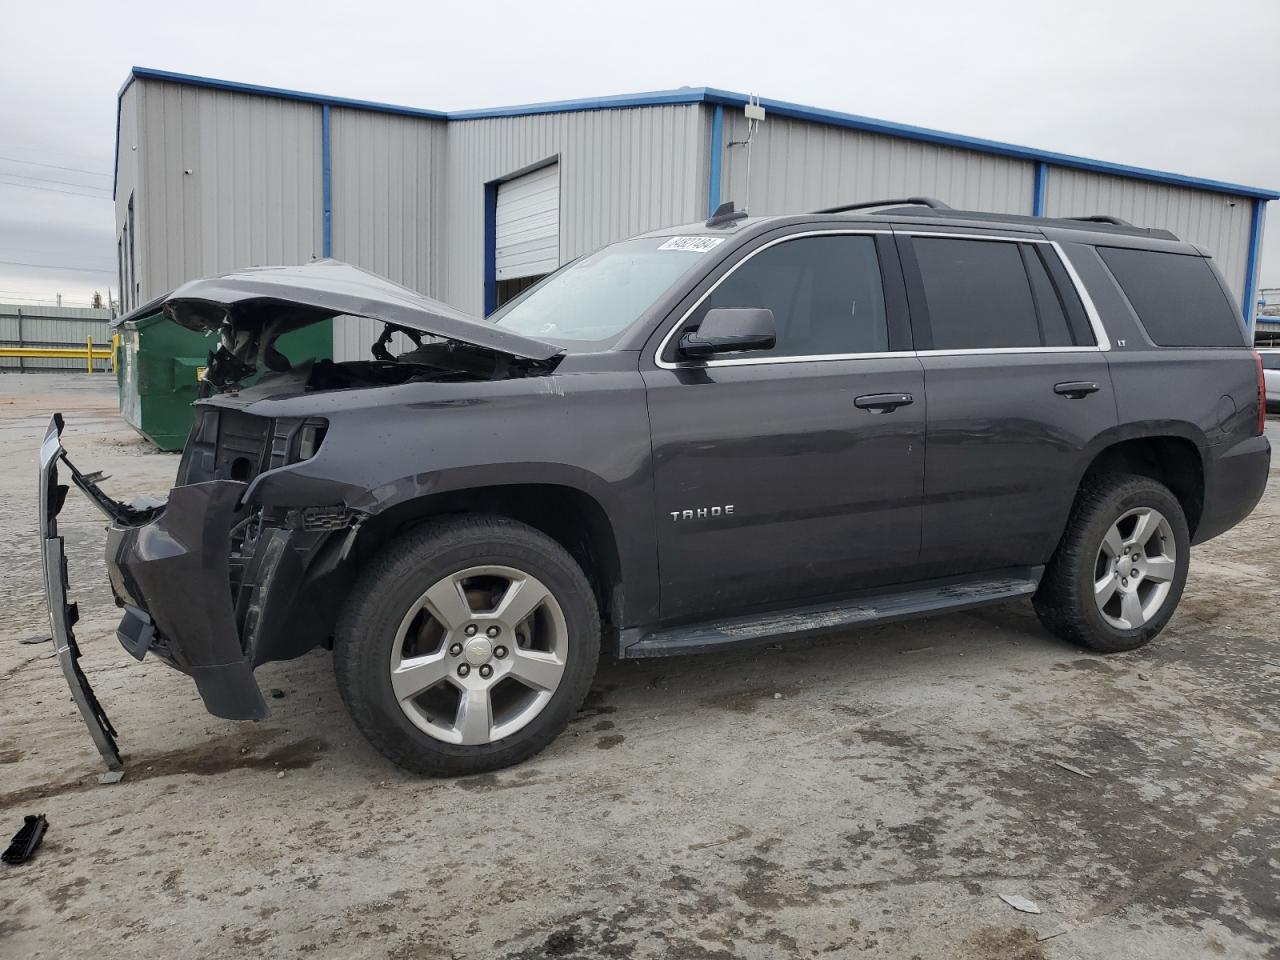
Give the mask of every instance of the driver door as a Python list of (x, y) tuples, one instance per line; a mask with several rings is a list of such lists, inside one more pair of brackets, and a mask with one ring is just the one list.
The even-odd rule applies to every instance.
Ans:
[[(768, 240), (743, 254), (698, 298), (681, 306), (683, 319), (665, 337), (645, 376), (651, 421), (663, 621), (711, 619), (761, 607), (787, 605), (909, 579), (919, 558), (924, 467), (924, 389), (922, 366), (910, 351), (909, 324), (897, 255), (887, 232), (810, 232)], [(775, 348), (691, 361), (677, 353), (679, 338), (715, 307), (764, 307), (772, 311), (777, 332)]]

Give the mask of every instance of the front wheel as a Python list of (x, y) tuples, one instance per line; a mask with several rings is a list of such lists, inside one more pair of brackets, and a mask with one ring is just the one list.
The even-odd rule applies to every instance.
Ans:
[(499, 517), (466, 517), (433, 522), (396, 540), (363, 572), (345, 606), (335, 636), (335, 667), (339, 689), (357, 726), (380, 752), (406, 769), (434, 775), (464, 775), (497, 769), (519, 762), (541, 750), (560, 733), (585, 699), (598, 661), (600, 626), (595, 597), (581, 569), (558, 543), (533, 528)]
[(1176, 609), (1184, 587), (1189, 564), (1190, 537), (1182, 505), (1164, 485), (1145, 476), (1112, 474), (1088, 479), (1077, 498), (1065, 534), (1044, 575), (1033, 601), (1040, 620), (1050, 631), (1067, 640), (1101, 652), (1117, 652), (1139, 648), (1160, 633)]

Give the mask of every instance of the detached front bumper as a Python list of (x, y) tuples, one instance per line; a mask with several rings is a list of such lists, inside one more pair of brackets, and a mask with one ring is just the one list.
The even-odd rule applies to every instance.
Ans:
[(247, 484), (226, 479), (173, 488), (166, 505), (141, 523), (114, 516), (107, 536), (106, 559), (113, 592), (126, 611), (116, 634), (122, 645), (140, 661), (149, 650), (193, 678), (209, 713), (229, 719), (253, 720), (266, 718), (270, 713), (253, 676), (253, 665), (241, 644), (232, 598), (230, 565), (231, 529), (239, 518), (239, 503)]
[(80, 652), (73, 631), (78, 618), (78, 607), (68, 600), (68, 579), (63, 537), (59, 536), (56, 519), (64, 504), (68, 488), (58, 483), (58, 461), (65, 458), (60, 441), (63, 424), (61, 414), (54, 414), (41, 447), (40, 462), (38, 515), (46, 599), (54, 650), (76, 705), (109, 771), (98, 778), (104, 782), (115, 782), (123, 776), (123, 765), (116, 741), (116, 733), (79, 665)]
[(232, 528), (240, 518), (240, 500), (247, 484), (220, 480), (173, 488), (168, 503), (114, 501), (98, 487), (99, 475), (81, 473), (68, 458), (60, 441), (64, 418), (54, 414), (41, 447), (39, 511), (45, 590), (54, 647), (74, 700), (109, 771), (123, 770), (114, 730), (77, 661), (81, 655), (73, 633), (79, 610), (68, 598), (69, 585), (63, 539), (58, 533), (57, 518), (64, 505), (68, 487), (59, 483), (59, 466), (65, 467), (75, 485), (109, 518), (106, 558), (112, 589), (125, 614), (116, 634), (124, 647), (140, 661), (149, 651), (193, 678), (209, 712), (228, 719), (264, 719), (270, 712), (253, 676), (253, 662), (241, 640), (232, 594), (230, 561)]

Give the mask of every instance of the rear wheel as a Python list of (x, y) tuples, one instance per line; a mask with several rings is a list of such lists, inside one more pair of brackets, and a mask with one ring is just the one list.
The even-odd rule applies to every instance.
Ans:
[(1180, 503), (1164, 485), (1147, 477), (1114, 474), (1087, 479), (1075, 503), (1066, 533), (1046, 570), (1033, 602), (1041, 622), (1059, 637), (1105, 653), (1130, 650), (1145, 644), (1162, 631), (1175, 610), (1185, 584), (1189, 560), (1189, 532)]
[(365, 570), (349, 598), (335, 634), (335, 665), (339, 688), (357, 725), (375, 747), (399, 765), (421, 773), (448, 775), (475, 773), (515, 764), (542, 749), (563, 730), (584, 699), (595, 672), (599, 648), (599, 618), (594, 596), (580, 568), (561, 546), (535, 529), (503, 518), (452, 518), (422, 527), (393, 543)]

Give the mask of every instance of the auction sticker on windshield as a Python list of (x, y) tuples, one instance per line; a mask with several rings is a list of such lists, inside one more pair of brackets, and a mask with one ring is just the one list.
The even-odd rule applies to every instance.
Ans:
[(656, 249), (661, 250), (678, 250), (687, 252), (700, 253), (707, 252), (724, 241), (723, 237), (693, 236), (683, 236), (669, 238)]

